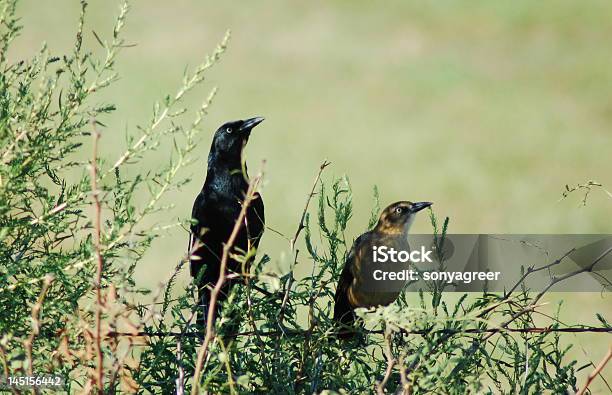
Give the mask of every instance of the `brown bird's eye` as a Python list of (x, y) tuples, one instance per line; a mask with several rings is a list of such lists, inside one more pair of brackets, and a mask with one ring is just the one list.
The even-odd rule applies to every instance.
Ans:
[(401, 207), (397, 207), (395, 210), (395, 211), (397, 214), (401, 214), (403, 212), (403, 208)]
[(232, 133), (232, 129), (231, 128), (227, 128), (226, 131), (229, 135), (230, 134)]

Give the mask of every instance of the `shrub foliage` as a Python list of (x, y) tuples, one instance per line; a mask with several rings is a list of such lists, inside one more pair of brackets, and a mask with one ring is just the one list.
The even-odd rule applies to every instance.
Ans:
[[(180, 171), (189, 164), (203, 118), (214, 95), (214, 88), (199, 109), (189, 110), (182, 105), (185, 95), (203, 82), (206, 71), (217, 62), (225, 50), (228, 35), (202, 64), (185, 75), (180, 89), (156, 102), (149, 122), (126, 134), (125, 151), (116, 158), (99, 157), (97, 141), (110, 135), (103, 120), (116, 106), (99, 101), (99, 93), (117, 80), (115, 60), (126, 44), (122, 32), (129, 6), (122, 4), (110, 37), (93, 33), (101, 49), (89, 50), (82, 45), (87, 4), (82, 0), (74, 47), (68, 54), (55, 55), (44, 45), (31, 59), (15, 61), (8, 56), (10, 45), (20, 32), (15, 0), (1, 0), (0, 5), (0, 302), (0, 366), (4, 376), (53, 374), (62, 376), (67, 392), (183, 393), (191, 390), (203, 336), (194, 326), (194, 288), (191, 283), (180, 289), (175, 282), (189, 257), (177, 249), (176, 267), (169, 268), (164, 286), (156, 290), (141, 289), (133, 282), (133, 272), (154, 239), (190, 220), (145, 228), (143, 223), (155, 213), (157, 219), (168, 208), (160, 203), (164, 195), (190, 181), (180, 177)], [(557, 329), (564, 325), (553, 319), (548, 331), (532, 331), (540, 297), (524, 290), (508, 294), (457, 295), (445, 293), (443, 283), (417, 295), (403, 295), (393, 305), (359, 313), (364, 324), (359, 336), (349, 341), (338, 339), (331, 317), (336, 282), (352, 242), (345, 236), (352, 214), (352, 195), (347, 178), (323, 182), (317, 177), (312, 207), (307, 204), (294, 237), (287, 237), (292, 259), (290, 270), (282, 275), (268, 270), (269, 257), (261, 252), (243, 287), (235, 287), (217, 324), (200, 371), (200, 389), (215, 393), (297, 393), (344, 392), (451, 393), (544, 392), (563, 393), (576, 390), (577, 361), (569, 360)], [(160, 146), (173, 148), (165, 163), (143, 172), (142, 165)], [(432, 229), (441, 248), (450, 221), (439, 224), (432, 212)], [(371, 220), (364, 230), (374, 225), (380, 208), (377, 190)], [(296, 265), (308, 267), (309, 274), (301, 279), (293, 275)], [(153, 293), (153, 303), (144, 304), (142, 294)]]

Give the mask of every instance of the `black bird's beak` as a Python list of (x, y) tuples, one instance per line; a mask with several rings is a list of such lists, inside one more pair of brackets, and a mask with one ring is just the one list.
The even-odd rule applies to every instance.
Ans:
[(415, 202), (417, 203), (413, 203), (411, 207), (411, 212), (415, 213), (420, 211), (426, 208), (431, 206), (434, 203), (430, 202)]
[(265, 119), (262, 117), (256, 117), (245, 120), (242, 125), (239, 129), (239, 131), (249, 131), (263, 121)]

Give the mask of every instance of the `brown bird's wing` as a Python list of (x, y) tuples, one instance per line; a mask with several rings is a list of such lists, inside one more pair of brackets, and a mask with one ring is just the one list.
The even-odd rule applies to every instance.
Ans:
[(356, 318), (353, 307), (349, 300), (349, 290), (354, 281), (356, 260), (355, 258), (357, 253), (369, 238), (369, 232), (358, 237), (355, 241), (348, 255), (339, 279), (335, 295), (334, 320), (346, 326), (352, 326)]

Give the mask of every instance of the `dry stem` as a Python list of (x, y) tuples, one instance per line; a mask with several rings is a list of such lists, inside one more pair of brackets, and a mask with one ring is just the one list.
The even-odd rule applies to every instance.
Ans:
[(96, 370), (95, 381), (99, 394), (103, 394), (103, 390), (104, 358), (102, 348), (101, 322), (102, 318), (103, 303), (103, 299), (101, 286), (104, 264), (101, 252), (101, 206), (97, 181), (98, 176), (97, 171), (98, 143), (100, 134), (96, 126), (96, 121), (92, 119), (93, 139), (93, 151), (91, 167), (91, 184), (94, 209), (94, 242), (95, 254), (97, 262), (96, 279), (95, 278), (96, 298), (95, 329), (95, 340)]
[(600, 373), (612, 357), (612, 344), (609, 348), (607, 353), (602, 360), (597, 366), (589, 375), (585, 384), (583, 388), (578, 391), (576, 395), (583, 395), (596, 376), (600, 374)]
[[(31, 312), (32, 328), (30, 335), (24, 342), (24, 344), (26, 351), (28, 363), (28, 367), (27, 372), (29, 376), (34, 376), (33, 344), (40, 330), (40, 322), (39, 318), (41, 309), (48, 290), (54, 278), (50, 275), (46, 275), (45, 278), (42, 289), (36, 302), (32, 308)], [(32, 391), (38, 392), (38, 390), (34, 390)]]
[(278, 316), (278, 325), (282, 328), (285, 312), (289, 297), (290, 291), (294, 281), (293, 272), (295, 266), (297, 262), (299, 250), (297, 250), (295, 246), (298, 238), (301, 232), (305, 227), (304, 223), (310, 202), (315, 193), (316, 187), (325, 168), (332, 163), (324, 160), (320, 167), (309, 194), (304, 208), (302, 212), (298, 226), (293, 238), (290, 241), (290, 245), (291, 251), (294, 256), (294, 261), (289, 274), (289, 279), (287, 284)]

